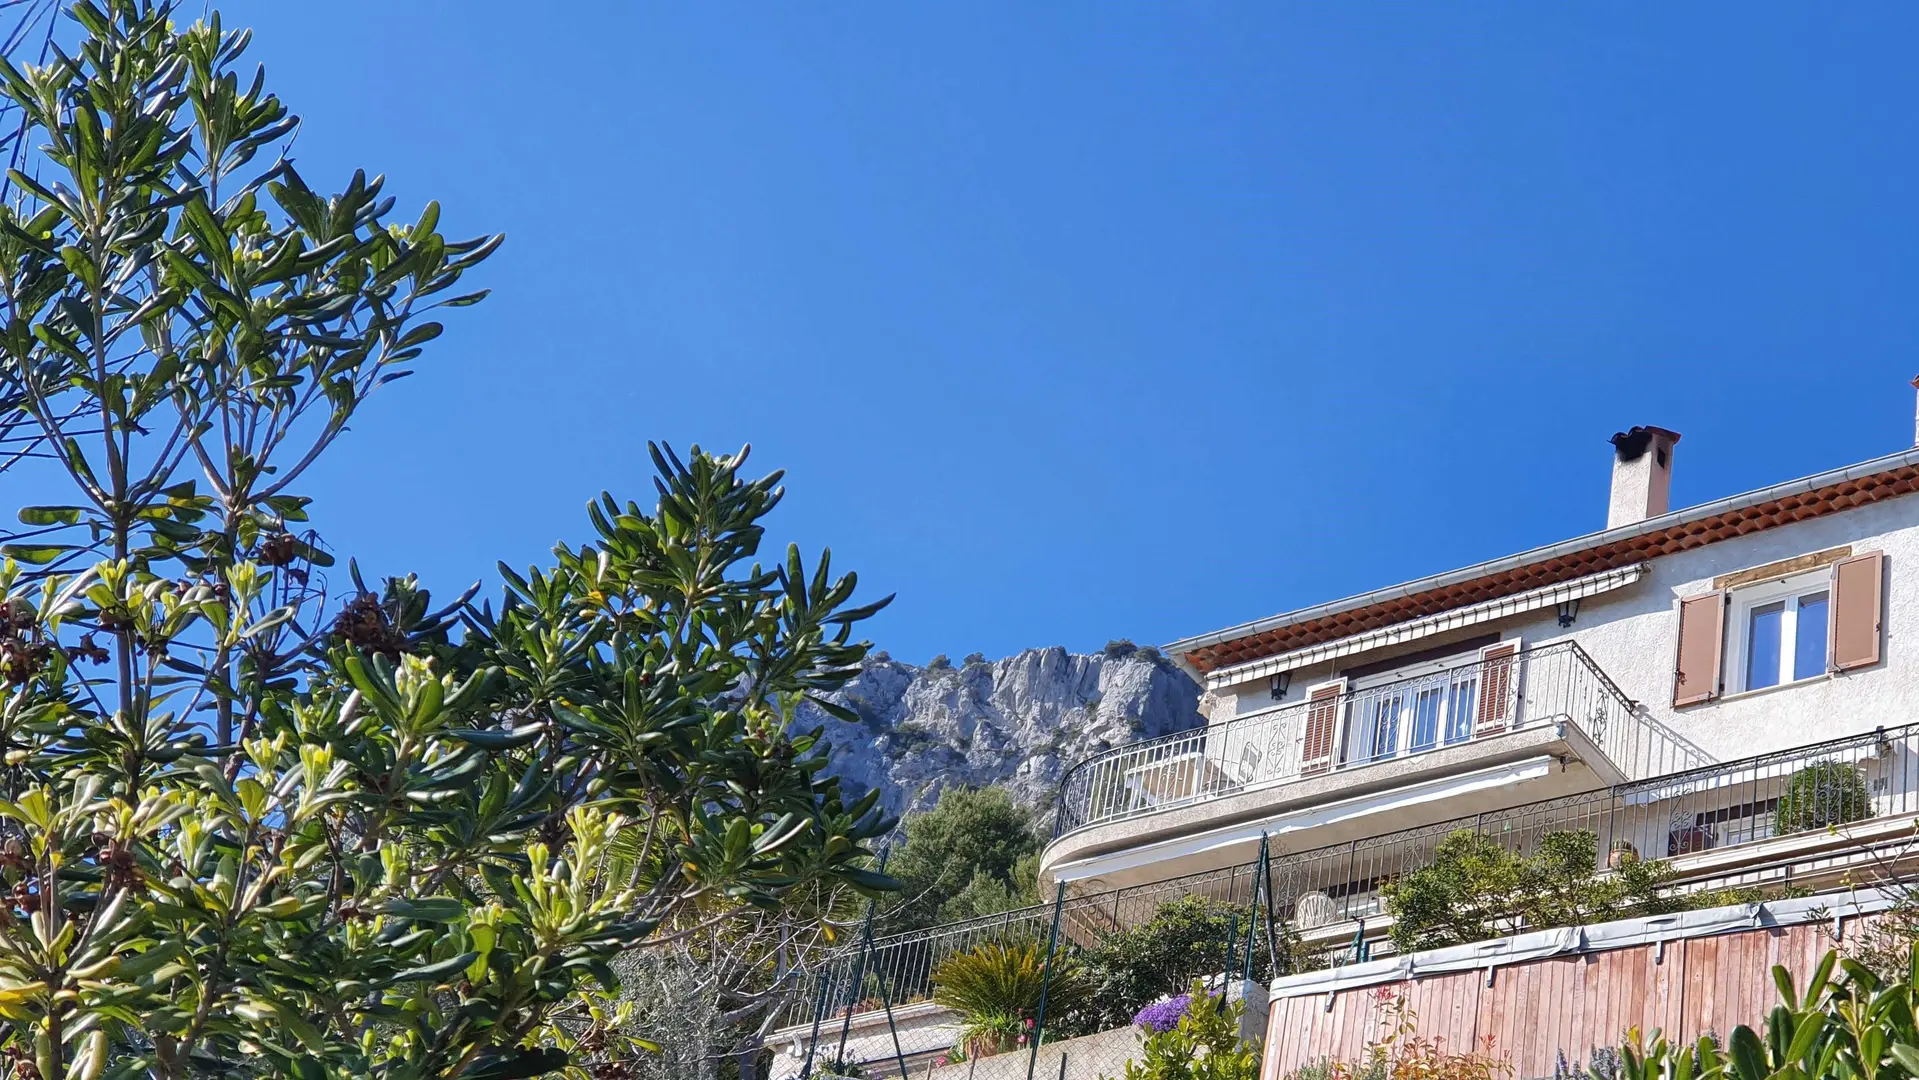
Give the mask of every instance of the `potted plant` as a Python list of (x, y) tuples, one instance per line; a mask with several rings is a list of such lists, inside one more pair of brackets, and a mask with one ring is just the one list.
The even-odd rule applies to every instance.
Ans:
[(1014, 1050), (1022, 1044), (1037, 1013), (1042, 992), (1046, 993), (1049, 1013), (1068, 1011), (1083, 995), (1083, 979), (1074, 963), (1057, 964), (1048, 987), (1045, 959), (1037, 943), (1010, 945), (989, 944), (947, 958), (932, 971), (933, 1001), (957, 1012), (963, 1022), (958, 1044), (968, 1058), (982, 1058)]
[(1859, 769), (1848, 763), (1831, 760), (1814, 761), (1793, 773), (1776, 805), (1774, 813), (1774, 836), (1835, 826), (1871, 816), (1872, 800), (1865, 778)]
[(1611, 870), (1618, 870), (1627, 865), (1639, 861), (1641, 856), (1634, 844), (1627, 840), (1621, 839), (1616, 839), (1609, 845), (1608, 865)]

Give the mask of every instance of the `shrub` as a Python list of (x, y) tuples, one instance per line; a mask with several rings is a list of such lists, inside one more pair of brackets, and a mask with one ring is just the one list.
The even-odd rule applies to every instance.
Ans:
[(1191, 1003), (1173, 1027), (1148, 1034), (1143, 1041), (1140, 1058), (1126, 1063), (1123, 1080), (1258, 1080), (1260, 1062), (1258, 1041), (1242, 1041), (1238, 1033), (1245, 1006), (1205, 992), (1203, 985), (1195, 984), (1187, 1000)]
[(1121, 658), (1132, 654), (1139, 649), (1132, 641), (1125, 639), (1109, 640), (1102, 650), (1105, 656), (1116, 658)]
[[(1080, 954), (1089, 992), (1080, 1010), (1059, 1012), (1060, 1024), (1048, 1023), (1048, 1030), (1085, 1034), (1126, 1026), (1142, 1007), (1185, 990), (1195, 980), (1224, 973), (1230, 938), (1236, 931), (1239, 943), (1234, 955), (1234, 975), (1243, 967), (1244, 945), (1250, 923), (1250, 909), (1199, 896), (1188, 896), (1159, 905), (1150, 919), (1130, 929), (1113, 932)], [(1262, 926), (1255, 952), (1254, 979), (1270, 980), (1273, 968), (1264, 946)]]
[(1774, 834), (1779, 835), (1824, 828), (1868, 817), (1871, 812), (1871, 796), (1862, 773), (1851, 764), (1831, 760), (1813, 762), (1793, 774), (1775, 809), (1774, 818)]
[(977, 665), (983, 665), (989, 662), (982, 652), (974, 652), (967, 655), (963, 661), (963, 666), (970, 667)]
[(1020, 1044), (1036, 1019), (1042, 993), (1046, 995), (1049, 1010), (1076, 1007), (1086, 987), (1077, 966), (1069, 962), (1056, 962), (1049, 983), (1042, 949), (1035, 943), (1010, 946), (991, 944), (949, 957), (932, 971), (933, 1001), (959, 1013), (963, 1024), (958, 1043), (969, 1057), (978, 1058), (1011, 1050)]
[(1599, 872), (1597, 834), (1582, 829), (1544, 834), (1531, 856), (1517, 855), (1492, 838), (1461, 829), (1438, 844), (1431, 864), (1385, 886), (1386, 910), (1397, 919), (1391, 937), (1401, 951), (1443, 947), (1498, 937), (1525, 929), (1534, 930), (1628, 917), (1663, 914), (1755, 899), (1757, 893), (1720, 891), (1677, 895), (1666, 894), (1674, 872), (1661, 860), (1627, 859), (1611, 875)]
[(944, 653), (937, 655), (928, 662), (925, 670), (932, 671), (944, 671), (953, 669), (950, 659)]

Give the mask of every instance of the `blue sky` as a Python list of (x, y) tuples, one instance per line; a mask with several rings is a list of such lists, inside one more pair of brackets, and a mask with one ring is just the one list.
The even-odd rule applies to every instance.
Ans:
[(250, 23), (271, 84), (306, 120), (296, 158), (315, 187), (382, 170), (405, 207), (438, 197), (449, 233), (506, 232), (507, 244), (478, 276), (495, 296), (456, 318), (414, 378), (388, 388), (315, 476), (316, 522), (335, 547), (379, 574), (412, 569), (447, 591), (584, 533), (583, 504), (598, 491), (648, 493), (647, 438), (730, 448), (751, 441), (758, 463), (790, 471), (774, 532), (858, 570), (869, 589), (900, 596), (870, 632), (900, 659), (1176, 638), (1587, 532), (1603, 525), (1611, 432), (1641, 422), (1679, 429), (1674, 502), (1695, 503), (1907, 446), (1919, 362), (1915, 22), (1911, 5), (1175, 4), (772, 5), (580, 3), (532, 17), (523, 3), (254, 2), (226, 7), (228, 23)]

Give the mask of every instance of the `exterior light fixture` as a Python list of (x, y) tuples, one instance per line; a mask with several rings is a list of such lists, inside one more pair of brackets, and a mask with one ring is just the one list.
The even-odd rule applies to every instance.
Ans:
[(1894, 749), (1884, 726), (1882, 725), (1875, 728), (1874, 735), (1874, 750), (1877, 757), (1883, 760), (1891, 757)]
[(1284, 671), (1272, 675), (1269, 680), (1269, 691), (1271, 699), (1275, 701), (1282, 700), (1290, 687), (1292, 672)]
[(1577, 596), (1569, 599), (1560, 601), (1557, 605), (1558, 625), (1563, 628), (1572, 626), (1577, 616), (1580, 605), (1580, 600)]

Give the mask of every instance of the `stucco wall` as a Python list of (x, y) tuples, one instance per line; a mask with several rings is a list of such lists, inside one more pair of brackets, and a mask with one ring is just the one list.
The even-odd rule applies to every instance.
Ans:
[[(1907, 496), (1654, 559), (1639, 583), (1583, 601), (1574, 627), (1561, 628), (1550, 608), (1471, 630), (1474, 634), (1492, 629), (1534, 645), (1570, 637), (1576, 640), (1628, 695), (1642, 703), (1645, 716), (1699, 747), (1713, 760), (1728, 760), (1919, 720), (1919, 636), (1907, 641), (1906, 630), (1919, 625), (1919, 496)], [(1846, 544), (1861, 552), (1878, 549), (1887, 555), (1884, 662), (1872, 668), (1807, 681), (1676, 710), (1671, 705), (1678, 599), (1709, 591), (1716, 576)], [(1273, 707), (1264, 677), (1215, 691), (1222, 705), (1215, 720)], [(1285, 703), (1301, 701), (1307, 687), (1333, 676), (1335, 664), (1323, 663), (1295, 672)], [(1341, 659), (1337, 664), (1349, 667), (1389, 655), (1383, 651)], [(1444, 639), (1436, 638), (1402, 647), (1409, 652)]]

